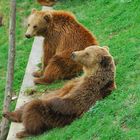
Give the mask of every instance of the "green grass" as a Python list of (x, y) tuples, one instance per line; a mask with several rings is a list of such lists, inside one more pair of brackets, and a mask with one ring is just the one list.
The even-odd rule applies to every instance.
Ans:
[[(140, 138), (140, 70), (140, 23), (140, 18), (139, 14), (140, 8), (140, 0), (72, 0), (67, 0), (61, 4), (60, 4), (55, 7), (57, 9), (62, 9), (66, 10), (71, 11), (75, 14), (79, 21), (82, 23), (95, 34), (97, 38), (101, 45), (108, 45), (112, 54), (118, 62), (117, 69), (116, 81), (117, 85), (117, 90), (113, 92), (110, 96), (103, 100), (96, 103), (82, 118), (75, 121), (70, 125), (60, 129), (61, 128), (54, 129), (41, 135), (37, 137), (32, 137), (28, 139), (30, 140), (94, 140), (139, 140)], [(30, 50), (32, 44), (32, 40), (26, 40), (24, 37), (25, 29), (22, 25), (24, 17), (26, 17), (30, 12), (32, 8), (37, 6), (32, 0), (24, 1), (17, 0), (18, 4), (17, 21), (17, 54), (16, 59), (15, 70), (14, 91), (18, 92), (22, 81)], [(2, 104), (5, 83), (5, 79), (7, 60), (8, 38), (8, 19), (6, 18), (6, 24), (5, 27), (0, 28), (0, 30), (3, 34), (0, 39), (0, 60), (4, 63), (0, 63), (0, 103)], [(2, 4), (1, 8), (5, 16), (8, 17), (8, 13), (7, 9), (9, 6), (8, 1), (2, 0)], [(48, 87), (48, 88), (52, 89), (62, 86), (58, 82)], [(40, 89), (44, 88), (44, 86), (39, 86)], [(0, 106), (0, 110), (3, 108)]]

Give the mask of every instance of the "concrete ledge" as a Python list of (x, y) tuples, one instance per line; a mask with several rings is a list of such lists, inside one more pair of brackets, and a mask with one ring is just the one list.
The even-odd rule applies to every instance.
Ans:
[[(40, 63), (42, 54), (43, 38), (41, 37), (36, 37), (34, 40), (31, 52), (30, 54), (28, 63), (26, 69), (22, 85), (20, 91), (19, 96), (17, 102), (16, 108), (18, 108), (23, 105), (27, 102), (31, 100), (32, 98), (29, 96), (24, 95), (24, 92), (26, 89), (34, 86), (32, 72), (33, 72), (38, 69), (37, 66), (38, 63)], [(18, 140), (18, 138), (16, 138), (16, 133), (22, 131), (24, 128), (22, 124), (23, 123), (13, 123), (12, 121), (7, 138), (7, 140)], [(43, 7), (43, 10), (50, 10), (53, 8), (49, 7)]]

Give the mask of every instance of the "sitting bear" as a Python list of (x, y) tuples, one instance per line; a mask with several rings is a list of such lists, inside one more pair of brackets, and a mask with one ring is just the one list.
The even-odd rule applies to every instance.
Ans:
[(114, 61), (107, 48), (105, 47), (91, 46), (81, 51), (76, 51), (72, 53), (71, 57), (75, 62), (80, 63), (83, 67), (84, 75), (79, 78), (74, 79), (69, 82), (61, 89), (54, 93), (46, 95), (41, 99), (36, 99), (31, 101), (20, 108), (13, 112), (4, 112), (3, 116), (12, 121), (18, 122), (22, 122), (25, 127), (24, 131), (17, 133), (17, 137), (21, 138), (30, 135), (37, 135), (42, 133), (50, 129), (58, 127), (62, 127), (69, 124), (77, 118), (81, 117), (84, 113), (88, 111), (91, 106), (95, 104), (97, 100), (101, 100), (111, 93), (111, 91), (115, 89), (115, 73), (116, 73)]
[(34, 77), (36, 77), (34, 81), (37, 84), (44, 84), (53, 82), (54, 80), (63, 79), (69, 79), (75, 77), (81, 70), (82, 72), (82, 67), (71, 59), (70, 60), (70, 56), (73, 51), (77, 51), (82, 50), (88, 46), (93, 45), (97, 45), (97, 42), (94, 36), (84, 27), (79, 23), (73, 15), (67, 12), (61, 11), (38, 11), (34, 9), (29, 17), (28, 22), (28, 26), (27, 31), (25, 35), (28, 39), (34, 36), (42, 36), (44, 37), (43, 54), (42, 70), (37, 72), (33, 73)]

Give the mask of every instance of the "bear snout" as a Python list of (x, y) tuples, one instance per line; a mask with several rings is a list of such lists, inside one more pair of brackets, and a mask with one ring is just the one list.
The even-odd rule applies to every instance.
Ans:
[(29, 34), (25, 34), (26, 39), (27, 38), (31, 38), (31, 35)]

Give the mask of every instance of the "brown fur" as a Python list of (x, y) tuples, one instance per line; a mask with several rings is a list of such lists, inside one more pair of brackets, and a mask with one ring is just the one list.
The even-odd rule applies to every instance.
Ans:
[[(115, 89), (114, 84), (115, 86), (115, 68), (114, 61), (112, 57), (107, 49), (96, 46), (91, 46), (82, 51), (74, 52), (72, 56), (73, 60), (83, 65), (85, 74), (79, 78), (74, 79), (67, 83), (63, 88), (59, 90), (54, 94), (50, 94), (46, 95), (41, 99), (34, 100), (30, 102), (25, 105), (20, 109), (14, 112), (7, 112), (3, 115), (10, 120), (14, 121), (22, 118), (21, 122), (22, 121), (25, 127), (25, 130), (17, 134), (17, 137), (24, 137), (30, 135), (35, 135), (40, 134), (45, 131), (57, 127), (62, 127), (70, 123), (77, 118), (81, 117), (84, 112), (88, 111), (89, 108), (97, 102), (95, 101), (102, 99), (111, 93), (111, 91)], [(90, 73), (88, 70), (89, 67)], [(22, 113), (22, 117), (21, 116)]]
[(38, 2), (39, 3), (43, 6), (52, 6), (58, 1), (56, 0), (37, 0)]
[[(54, 80), (63, 79), (69, 79), (76, 76), (82, 69), (82, 67), (78, 64), (72, 60), (70, 58), (71, 53), (74, 51), (78, 51), (83, 49), (91, 45), (97, 45), (97, 42), (94, 36), (84, 27), (79, 23), (73, 15), (67, 12), (61, 11), (48, 11), (46, 12), (33, 10), (31, 15), (29, 18), (28, 22), (30, 26), (28, 28), (26, 34), (27, 37), (38, 36), (42, 36), (45, 38), (44, 43), (44, 49), (43, 54), (44, 52), (43, 61), (43, 67), (42, 72), (35, 72), (33, 75), (36, 77), (40, 76), (33, 81), (36, 83), (42, 84), (46, 83), (50, 83), (54, 81)], [(33, 30), (31, 29), (35, 26), (37, 26), (37, 28)]]

